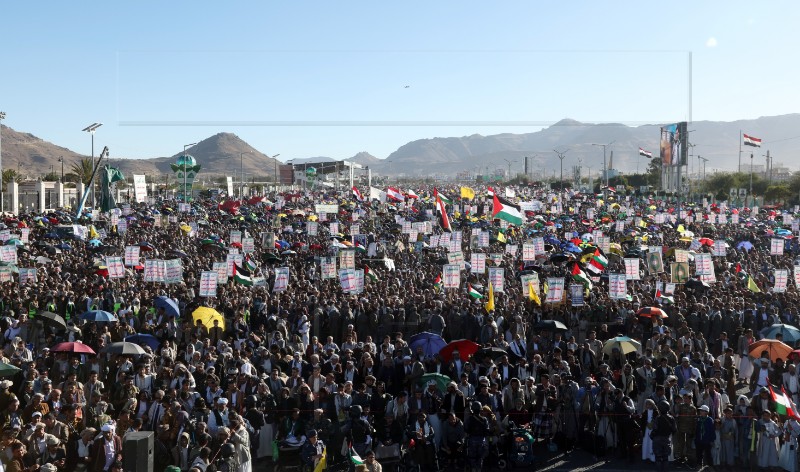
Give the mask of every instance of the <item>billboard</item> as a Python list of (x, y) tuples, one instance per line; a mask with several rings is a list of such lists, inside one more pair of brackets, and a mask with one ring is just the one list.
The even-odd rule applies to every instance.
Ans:
[(687, 122), (678, 123), (667, 125), (661, 128), (660, 149), (660, 156), (662, 160), (662, 166), (666, 167), (670, 166), (687, 165), (688, 143)]

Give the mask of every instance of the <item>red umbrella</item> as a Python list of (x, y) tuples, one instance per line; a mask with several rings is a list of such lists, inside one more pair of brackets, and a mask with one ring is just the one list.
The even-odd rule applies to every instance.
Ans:
[(480, 345), (470, 340), (461, 339), (453, 341), (446, 345), (439, 353), (441, 358), (446, 362), (451, 361), (453, 352), (455, 350), (459, 351), (460, 357), (463, 361), (464, 360), (473, 355), (480, 349)]
[(702, 245), (713, 247), (714, 245), (714, 241), (709, 238), (701, 238), (697, 241)]
[(228, 200), (219, 205), (219, 210), (224, 211), (231, 214), (235, 214), (238, 213), (238, 210), (241, 205), (241, 203), (237, 201), (232, 200)]
[(66, 352), (80, 354), (88, 354), (95, 355), (96, 353), (88, 346), (82, 343), (78, 342), (64, 342), (56, 345), (50, 350), (53, 352)]
[(242, 248), (242, 244), (238, 242), (235, 242), (230, 244), (230, 247), (241, 249)]
[(644, 307), (637, 311), (636, 313), (638, 316), (651, 318), (656, 317), (667, 318), (668, 316), (662, 309), (655, 307)]

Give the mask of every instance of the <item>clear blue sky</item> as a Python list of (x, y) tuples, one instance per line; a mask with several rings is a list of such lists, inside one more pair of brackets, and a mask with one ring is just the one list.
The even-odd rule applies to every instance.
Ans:
[[(138, 2), (11, 2), (0, 8), (0, 109), (8, 114), (5, 124), (88, 155), (91, 139), (79, 130), (96, 121), (105, 123), (96, 135), (96, 149), (108, 144), (114, 157), (153, 157), (175, 154), (185, 145), (222, 131), (234, 132), (266, 154), (280, 153), (282, 160), (322, 155), (343, 159), (363, 150), (383, 158), (410, 139), (528, 131), (565, 117), (586, 121), (610, 121), (634, 124), (694, 120), (731, 120), (798, 112), (797, 20), (800, 3), (779, 0), (758, 7), (751, 2), (533, 2), (529, 1), (279, 2), (142, 1)], [(693, 53), (691, 108), (689, 102), (688, 51)]]

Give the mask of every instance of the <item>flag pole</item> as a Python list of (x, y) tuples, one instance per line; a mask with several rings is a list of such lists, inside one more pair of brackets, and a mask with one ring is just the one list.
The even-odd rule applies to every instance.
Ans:
[(741, 173), (741, 165), (742, 145), (742, 132), (740, 128), (739, 150), (738, 170), (739, 173)]

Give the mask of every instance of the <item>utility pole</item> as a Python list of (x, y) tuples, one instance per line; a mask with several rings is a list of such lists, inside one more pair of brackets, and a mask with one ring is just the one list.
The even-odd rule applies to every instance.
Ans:
[(251, 152), (247, 151), (249, 152), (240, 152), (240, 171), (241, 175), (240, 180), (239, 197), (242, 201), (243, 199), (243, 191), (244, 181), (243, 160), (243, 156), (244, 154), (248, 154)]
[(508, 160), (509, 159), (504, 159), (504, 161), (508, 164), (508, 168), (507, 179), (509, 180), (512, 178), (511, 173), (511, 171), (512, 161)]
[(603, 196), (604, 202), (607, 198), (608, 176), (607, 162), (606, 157), (606, 148), (611, 146), (615, 141), (606, 144), (592, 143), (591, 146), (602, 146), (603, 150), (603, 174), (601, 182), (605, 181), (605, 187), (603, 190)]
[(560, 152), (554, 149), (553, 151), (556, 153), (560, 160), (560, 190), (559, 199), (563, 204), (563, 161), (565, 156), (569, 149), (563, 150), (565, 151)]
[(4, 213), (4, 203), (2, 169), (2, 143), (1, 145), (2, 139), (1, 140), (2, 133), (2, 121), (6, 116), (5, 112), (0, 111), (0, 214)]
[[(755, 201), (753, 194), (753, 154), (751, 151), (750, 157), (751, 161), (750, 170), (749, 193), (750, 194), (751, 202)], [(753, 207), (752, 203), (750, 206)]]
[[(95, 164), (94, 157), (94, 138), (95, 132), (98, 128), (102, 126), (102, 123), (97, 123), (97, 122), (86, 127), (81, 131), (87, 132), (91, 134), (91, 139), (92, 151), (91, 155), (92, 163), (92, 175), (94, 175), (96, 167), (99, 163), (99, 159), (97, 164)], [(96, 201), (95, 184), (93, 179), (90, 183), (92, 192), (92, 205), (93, 209), (96, 209)]]

